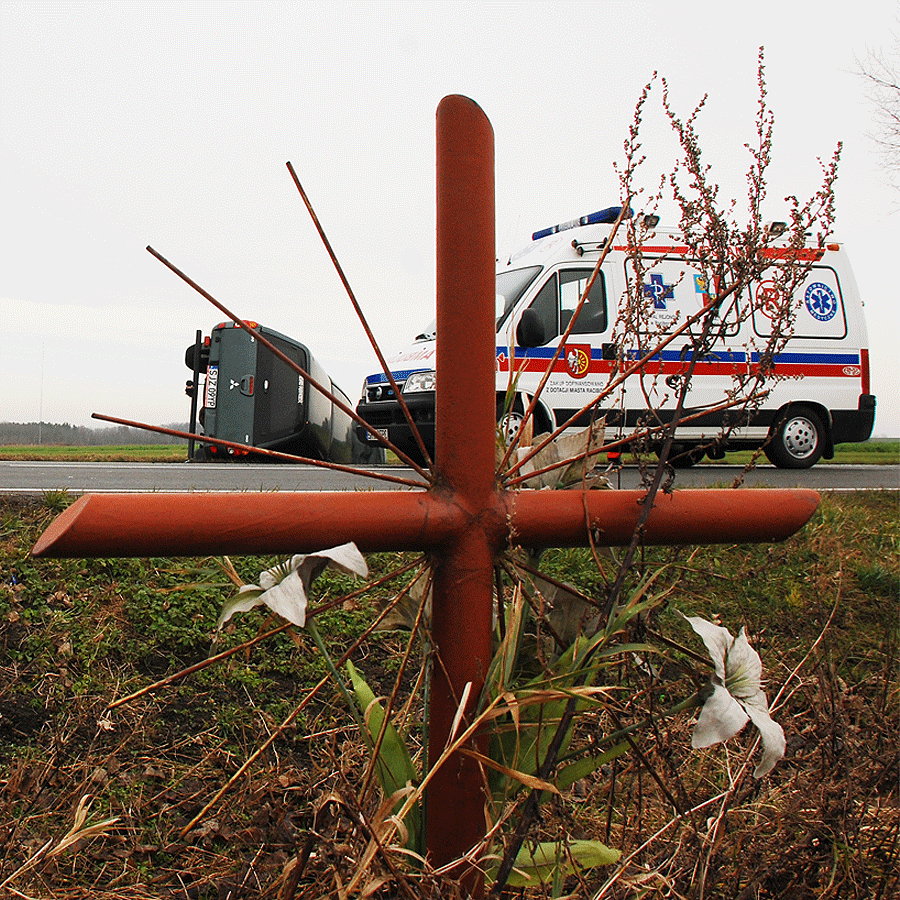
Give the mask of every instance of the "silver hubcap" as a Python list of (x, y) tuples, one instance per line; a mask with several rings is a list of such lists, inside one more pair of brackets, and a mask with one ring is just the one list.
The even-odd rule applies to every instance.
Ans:
[(522, 420), (522, 415), (518, 413), (511, 413), (504, 417), (501, 422), (501, 430), (507, 445), (515, 438), (521, 428)]
[(784, 431), (784, 444), (789, 454), (796, 459), (805, 459), (815, 451), (818, 441), (817, 430), (809, 420), (803, 417), (797, 417), (788, 422)]

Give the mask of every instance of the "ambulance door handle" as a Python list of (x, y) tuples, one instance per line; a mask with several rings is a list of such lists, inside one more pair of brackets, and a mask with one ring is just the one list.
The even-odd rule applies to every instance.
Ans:
[(619, 349), (617, 344), (613, 342), (604, 342), (601, 347), (602, 359), (606, 361), (613, 361), (617, 359)]

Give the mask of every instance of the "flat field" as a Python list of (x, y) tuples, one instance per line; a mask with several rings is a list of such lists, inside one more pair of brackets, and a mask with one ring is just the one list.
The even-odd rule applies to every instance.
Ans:
[[(26, 446), (0, 446), (0, 460), (93, 461), (109, 462), (118, 461), (149, 462), (182, 462), (186, 456), (186, 447), (181, 445), (167, 445), (91, 447), (45, 446), (30, 445)], [(837, 446), (833, 460), (821, 460), (817, 465), (846, 464), (900, 465), (900, 440), (876, 440), (858, 444), (845, 444)], [(746, 465), (753, 455), (747, 451), (728, 453), (726, 459), (716, 464)], [(763, 456), (761, 462), (767, 462)]]
[(80, 446), (33, 445), (0, 446), (0, 460), (29, 461), (62, 461), (83, 462), (87, 461), (110, 462), (182, 462), (186, 457), (186, 446), (168, 445)]
[[(307, 702), (310, 687), (328, 672), (307, 631), (283, 632), (204, 667), (209, 656), (237, 647), (275, 625), (257, 608), (217, 633), (216, 616), (234, 588), (210, 559), (35, 560), (28, 551), (57, 511), (37, 501), (0, 500), (0, 896), (105, 900), (340, 897), (364, 858), (381, 800), (378, 788), (364, 782), (368, 752), (333, 682)], [(900, 581), (897, 492), (826, 495), (815, 517), (799, 534), (780, 544), (644, 550), (633, 584), (652, 573), (659, 601), (629, 626), (627, 651), (603, 672), (614, 698), (580, 720), (570, 751), (591, 758), (607, 733), (634, 724), (629, 751), (590, 772), (545, 807), (535, 832), (540, 839), (593, 838), (623, 852), (619, 863), (508, 896), (594, 898), (670, 897), (886, 900), (900, 891), (898, 612)], [(693, 693), (707, 676), (703, 646), (676, 612), (716, 619), (736, 634), (744, 624), (763, 660), (768, 697), (787, 737), (787, 756), (761, 781), (750, 775), (758, 756), (751, 727), (723, 746), (691, 750), (692, 712), (666, 718), (661, 711)], [(334, 659), (350, 647), (397, 588), (381, 586), (352, 597), (357, 580), (327, 572), (313, 586), (318, 631)], [(409, 714), (406, 736), (418, 760), (421, 714), (401, 662), (408, 635), (398, 630), (369, 634), (353, 657), (378, 695), (396, 694), (396, 710)], [(386, 849), (374, 855), (352, 897), (461, 897), (453, 884)], [(592, 597), (602, 597), (614, 572), (615, 555), (548, 550), (541, 569)], [(252, 583), (273, 559), (233, 559), (241, 579)], [(372, 576), (384, 575), (408, 559), (395, 553), (369, 557)], [(170, 682), (121, 702), (163, 678), (200, 665)], [(243, 773), (238, 772), (268, 737), (273, 740)]]

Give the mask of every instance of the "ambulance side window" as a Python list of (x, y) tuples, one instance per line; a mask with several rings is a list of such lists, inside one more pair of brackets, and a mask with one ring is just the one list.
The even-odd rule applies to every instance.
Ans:
[[(573, 334), (600, 333), (606, 330), (606, 308), (605, 285), (602, 272), (599, 272), (572, 330)], [(560, 281), (560, 319), (561, 331), (566, 328), (588, 283), (593, 270), (583, 269), (565, 270), (559, 273)]]
[(558, 304), (558, 277), (555, 273), (541, 289), (529, 307), (537, 314), (543, 326), (545, 343), (559, 335)]
[[(544, 327), (545, 343), (554, 339), (566, 330), (593, 270), (589, 269), (566, 269), (553, 274), (529, 306), (539, 317)], [(572, 330), (573, 334), (601, 333), (607, 329), (606, 295), (603, 274), (599, 273)]]

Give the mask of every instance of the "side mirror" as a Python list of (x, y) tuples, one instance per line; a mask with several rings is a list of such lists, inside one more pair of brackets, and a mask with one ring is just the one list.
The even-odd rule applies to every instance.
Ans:
[(521, 315), (516, 331), (516, 342), (518, 346), (529, 348), (540, 346), (545, 343), (545, 337), (543, 324), (537, 312), (528, 307)]

